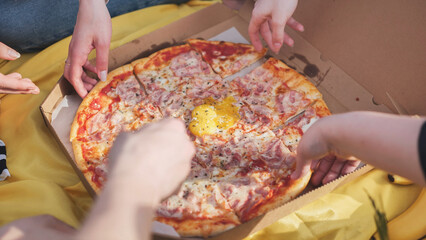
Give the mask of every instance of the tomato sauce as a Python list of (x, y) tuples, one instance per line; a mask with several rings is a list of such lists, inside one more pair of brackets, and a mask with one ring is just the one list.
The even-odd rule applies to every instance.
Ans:
[(251, 50), (249, 46), (239, 45), (230, 45), (223, 43), (225, 42), (221, 42), (218, 44), (200, 43), (194, 44), (194, 48), (195, 47), (202, 50), (203, 52), (203, 57), (206, 61), (212, 63), (213, 59), (217, 59), (219, 56), (223, 56), (227, 57), (235, 54), (242, 55)]

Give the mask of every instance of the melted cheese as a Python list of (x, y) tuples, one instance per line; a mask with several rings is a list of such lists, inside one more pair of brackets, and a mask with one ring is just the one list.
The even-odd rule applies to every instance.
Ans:
[(235, 100), (231, 95), (222, 101), (217, 101), (211, 98), (205, 99), (205, 104), (195, 107), (191, 114), (192, 120), (189, 125), (189, 129), (194, 135), (201, 136), (209, 134), (214, 134), (220, 131), (226, 130), (233, 126), (240, 118), (239, 111), (238, 107), (234, 105)]

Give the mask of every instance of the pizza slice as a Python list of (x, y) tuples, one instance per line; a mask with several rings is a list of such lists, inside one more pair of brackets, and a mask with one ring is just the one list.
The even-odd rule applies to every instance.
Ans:
[(216, 74), (207, 63), (202, 60), (201, 55), (192, 49), (187, 43), (183, 45), (177, 46), (164, 49), (153, 54), (146, 59), (135, 63), (135, 74), (139, 79), (152, 102), (156, 104), (160, 109), (164, 116), (182, 117), (187, 109), (192, 109), (196, 103), (192, 102), (197, 99), (202, 99), (210, 97), (217, 98), (224, 94), (226, 88), (219, 75)]
[(193, 178), (185, 181), (182, 185), (178, 193), (163, 201), (156, 212), (156, 220), (171, 226), (182, 236), (186, 237), (197, 236), (211, 236), (222, 232), (232, 228), (240, 224), (239, 220), (226, 200), (222, 195), (217, 184), (206, 177), (201, 179)]
[(315, 87), (315, 86), (304, 77), (277, 59), (270, 58), (262, 65), (258, 67), (248, 74), (242, 77), (239, 77), (230, 82), (231, 91), (241, 106), (240, 110), (240, 114), (245, 123), (250, 124), (253, 128), (266, 127), (273, 129), (281, 125), (288, 119), (298, 114), (310, 106), (316, 101), (322, 98), (321, 94)]
[(189, 39), (188, 42), (191, 46), (193, 48), (202, 55), (204, 60), (212, 67), (214, 71), (224, 78), (238, 72), (244, 68), (255, 62), (260, 59), (264, 56), (266, 52), (265, 47), (261, 52), (257, 52), (253, 46), (248, 44), (236, 43), (220, 41), (209, 41), (197, 39)]

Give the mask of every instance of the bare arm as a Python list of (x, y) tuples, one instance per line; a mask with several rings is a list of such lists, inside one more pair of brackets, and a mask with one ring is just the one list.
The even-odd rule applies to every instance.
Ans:
[(410, 179), (419, 184), (424, 186), (426, 184), (420, 163), (418, 148), (418, 140), (421, 126), (426, 119), (371, 112), (352, 112), (350, 113), (340, 114), (321, 119), (308, 130), (302, 139), (297, 150), (297, 168), (293, 176), (295, 178), (307, 172), (310, 166), (311, 161), (325, 156), (331, 153), (342, 158), (348, 158), (355, 157), (374, 166)]

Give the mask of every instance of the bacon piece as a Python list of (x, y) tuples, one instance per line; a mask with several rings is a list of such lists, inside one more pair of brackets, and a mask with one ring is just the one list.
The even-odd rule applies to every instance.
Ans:
[(268, 148), (261, 154), (261, 158), (268, 166), (269, 167), (273, 169), (280, 168), (287, 157), (287, 155), (289, 152), (284, 145), (280, 139), (275, 139), (269, 143)]
[(135, 105), (142, 100), (143, 95), (143, 91), (140, 89), (140, 85), (134, 77), (132, 77), (124, 81), (121, 82), (117, 85), (116, 90), (117, 94), (127, 106), (133, 106)]
[(303, 94), (299, 92), (294, 90), (291, 90), (279, 95), (276, 98), (276, 109), (279, 113), (284, 114), (287, 116), (289, 116), (297, 112), (297, 111), (302, 109), (311, 103), (311, 101), (305, 98)]

